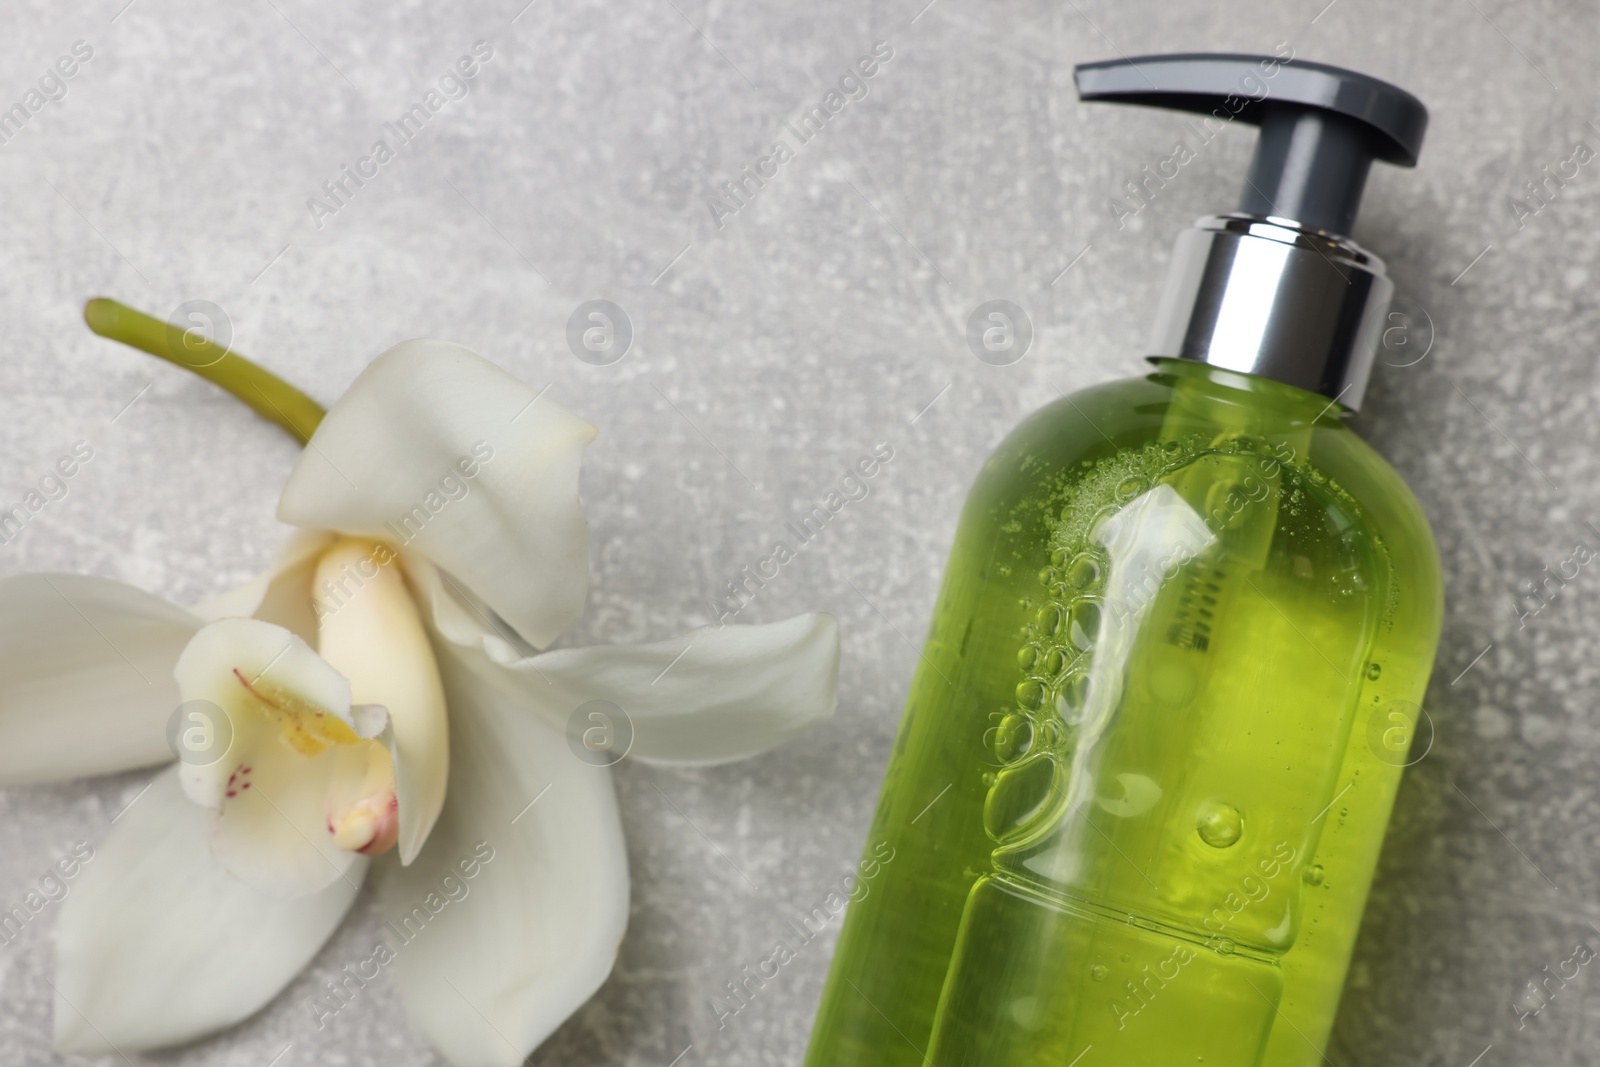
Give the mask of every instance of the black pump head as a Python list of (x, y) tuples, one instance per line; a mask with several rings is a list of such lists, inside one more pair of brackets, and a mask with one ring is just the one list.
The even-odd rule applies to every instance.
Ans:
[(1159, 107), (1209, 115), (1224, 122), (1238, 120), (1259, 126), (1261, 131), (1238, 209), (1248, 214), (1289, 218), (1309, 229), (1349, 236), (1353, 226), (1372, 159), (1407, 167), (1415, 166), (1428, 121), (1427, 109), (1417, 97), (1387, 82), (1334, 66), (1274, 56), (1194, 53), (1135, 57), (1079, 65), (1074, 69), (1079, 98)]

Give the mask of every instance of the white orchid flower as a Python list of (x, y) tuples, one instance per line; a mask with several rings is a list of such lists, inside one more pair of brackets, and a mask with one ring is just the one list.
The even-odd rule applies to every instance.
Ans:
[(0, 581), (0, 786), (39, 782), (172, 763), (171, 725), (180, 755), (118, 819), (63, 905), (57, 932), (55, 1043), (63, 1053), (123, 1053), (184, 1043), (236, 1023), (265, 1006), (308, 962), (341, 921), (371, 868), (379, 868), (377, 903), (394, 936), (376, 962), (391, 973), (416, 1030), (457, 1066), (518, 1064), (598, 988), (610, 972), (627, 922), (629, 890), (624, 844), (609, 771), (569, 747), (568, 719), (590, 700), (610, 701), (632, 722), (631, 758), (669, 764), (706, 764), (747, 757), (785, 741), (834, 711), (839, 645), (834, 618), (813, 614), (770, 625), (702, 629), (676, 641), (543, 651), (581, 611), (588, 580), (587, 524), (578, 497), (580, 458), (595, 429), (466, 348), (435, 341), (406, 341), (375, 358), (322, 420), (283, 488), (277, 515), (299, 528), (267, 574), (192, 611), (106, 578), (31, 574)]

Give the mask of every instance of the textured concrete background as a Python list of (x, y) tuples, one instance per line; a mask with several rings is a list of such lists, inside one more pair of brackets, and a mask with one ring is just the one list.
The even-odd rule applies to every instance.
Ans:
[[(698, 773), (618, 768), (635, 892), (631, 930), (610, 983), (533, 1058), (542, 1065), (795, 1064), (801, 1056), (836, 930), (817, 940), (721, 1031), (707, 1001), (848, 871), (861, 846), (960, 503), (984, 456), (1021, 416), (1067, 390), (1144, 371), (1138, 357), (1173, 235), (1198, 214), (1231, 208), (1253, 138), (1228, 129), (1122, 229), (1108, 203), (1125, 180), (1172, 154), (1178, 116), (1076, 103), (1072, 63), (1163, 50), (1271, 51), (1278, 45), (1399, 82), (1429, 103), (1434, 120), (1418, 171), (1375, 170), (1356, 237), (1384, 256), (1404, 295), (1402, 331), (1377, 374), (1359, 425), (1415, 487), (1435, 526), (1448, 577), (1447, 623), (1429, 702), (1438, 740), (1405, 781), (1329, 1060), (1339, 1065), (1593, 1064), (1600, 981), (1587, 967), (1520, 1031), (1510, 1003), (1585, 943), (1600, 948), (1596, 583), (1587, 566), (1536, 614), (1519, 621), (1518, 593), (1585, 545), (1600, 550), (1595, 408), (1600, 161), (1586, 165), (1534, 214), (1523, 184), (1600, 144), (1593, 5), (1491, 0), (1216, 2), (977, 0), (734, 4), (702, 0), (323, 5), (291, 0), (222, 5), (143, 0), (65, 4), (7, 4), (0, 41), (0, 102), (9, 107), (78, 39), (94, 57), (1, 151), (0, 499), (18, 500), (77, 439), (92, 441), (97, 456), (18, 539), (0, 548), (0, 574), (62, 569), (116, 577), (188, 603), (259, 570), (284, 534), (271, 513), (295, 447), (210, 386), (87, 333), (78, 316), (87, 296), (108, 294), (162, 316), (191, 298), (223, 307), (238, 347), (330, 403), (373, 354), (422, 334), (467, 343), (601, 427), (583, 478), (595, 547), (591, 600), (571, 642), (657, 639), (709, 620), (708, 599), (880, 440), (896, 449), (889, 467), (741, 617), (759, 622), (819, 608), (841, 617), (845, 649), (838, 719), (763, 760)], [(364, 897), (343, 929), (279, 1001), (231, 1034), (147, 1062), (234, 1065), (296, 1064), (434, 1064), (385, 985), (319, 1032), (303, 1002), (318, 979), (368, 951), (378, 930)], [(75, 840), (97, 840), (143, 776), (0, 791), (0, 902), (19, 898)], [(494, 48), (474, 86), (319, 227), (306, 203), (480, 39)], [(706, 202), (880, 40), (894, 55), (838, 117), (721, 227)], [(49, 920), (0, 953), (0, 1062), (56, 1063), (49, 1046)], [(1037, 334), (1026, 358), (1004, 369), (979, 363), (962, 340), (973, 307), (998, 296), (1025, 307)], [(620, 363), (592, 367), (569, 352), (565, 323), (579, 303), (597, 297), (624, 307), (637, 336)]]

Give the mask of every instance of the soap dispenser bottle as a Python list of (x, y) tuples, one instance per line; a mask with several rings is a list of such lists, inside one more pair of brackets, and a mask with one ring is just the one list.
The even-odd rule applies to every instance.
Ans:
[(1442, 610), (1438, 557), (1423, 512), (1395, 471), (1343, 423), (1361, 404), (1393, 291), (1381, 261), (1349, 238), (1371, 160), (1414, 166), (1428, 118), (1421, 101), (1395, 86), (1344, 69), (1276, 57), (1196, 54), (1131, 58), (1077, 67), (1080, 97), (1198, 112), (1208, 127), (1244, 122), (1261, 128), (1238, 211), (1204, 218), (1178, 238), (1148, 349), (1153, 374), (1083, 391), (1034, 413), (991, 456), (967, 499), (805, 1061), (811, 1067), (1247, 1067), (1321, 1064), (1402, 768), (1431, 738), (1420, 706), (1439, 638)]

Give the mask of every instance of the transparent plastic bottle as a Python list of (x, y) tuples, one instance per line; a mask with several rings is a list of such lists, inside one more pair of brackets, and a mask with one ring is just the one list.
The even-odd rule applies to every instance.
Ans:
[(1083, 98), (1177, 108), (1262, 127), (1238, 212), (1204, 218), (1179, 237), (1151, 332), (1155, 374), (1066, 397), (1025, 421), (991, 457), (968, 499), (869, 839), (892, 856), (849, 910), (808, 1053), (808, 1067), (1285, 1067), (1320, 1064), (1439, 638), (1442, 608), (1438, 555), (1418, 503), (1389, 465), (1344, 425), (1360, 404), (1393, 290), (1380, 261), (1348, 238), (1371, 161), (1414, 165), (1428, 113), (1409, 92), (1357, 73), (1282, 56), (1184, 55), (1124, 58), (1077, 68)]
[(1087, 390), (1035, 413), (991, 457), (967, 502), (869, 840), (890, 843), (894, 856), (847, 915), (807, 1062), (812, 1067), (1119, 1064), (1320, 1064), (1435, 650), (1442, 612), (1438, 556), (1413, 494), (1321, 395), (1190, 361), (1164, 360), (1150, 377)]

